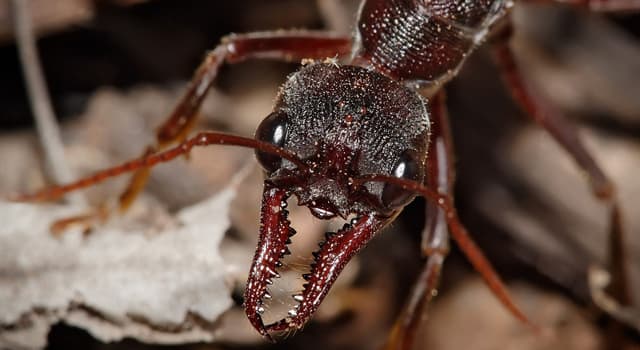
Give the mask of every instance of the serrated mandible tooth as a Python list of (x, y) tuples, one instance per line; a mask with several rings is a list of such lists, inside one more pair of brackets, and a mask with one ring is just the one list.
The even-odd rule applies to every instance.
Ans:
[(299, 302), (302, 302), (304, 299), (303, 295), (299, 294), (297, 295), (293, 295), (293, 299)]
[(265, 269), (272, 275), (277, 275), (277, 272), (273, 269), (270, 267), (266, 267)]

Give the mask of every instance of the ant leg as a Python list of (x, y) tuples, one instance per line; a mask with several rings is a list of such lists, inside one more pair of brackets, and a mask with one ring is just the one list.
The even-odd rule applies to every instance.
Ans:
[[(142, 157), (150, 155), (169, 146), (183, 141), (196, 122), (200, 107), (207, 93), (215, 81), (220, 67), (224, 63), (235, 63), (254, 58), (275, 59), (286, 61), (293, 61), (311, 58), (343, 57), (349, 54), (351, 50), (351, 38), (333, 35), (327, 32), (299, 31), (280, 31), (278, 32), (265, 32), (234, 35), (223, 38), (221, 44), (207, 54), (205, 58), (196, 71), (186, 91), (168, 118), (158, 129), (156, 133), (156, 144), (148, 146)], [(119, 197), (119, 207), (121, 212), (126, 211), (146, 185), (150, 172), (149, 168), (140, 168), (132, 177), (128, 186)], [(58, 221), (52, 225), (52, 232), (61, 233), (69, 226), (78, 224), (88, 227), (99, 218), (103, 221), (108, 215), (108, 210), (104, 206), (98, 212), (86, 214)]]
[[(449, 231), (458, 245), (474, 267), (481, 275), (492, 292), (513, 315), (524, 323), (537, 329), (514, 303), (506, 288), (491, 265), (470, 237), (458, 218), (452, 201), (455, 172), (453, 161), (453, 140), (450, 132), (445, 93), (441, 91), (434, 98), (431, 104), (432, 126), (432, 138), (429, 151), (430, 162), (425, 183), (427, 188), (436, 188), (440, 199), (427, 201), (425, 225), (422, 235), (422, 250), (424, 255), (428, 257), (424, 267), (414, 286), (408, 301), (394, 325), (385, 345), (385, 350), (411, 349), (419, 325), (427, 305), (436, 294), (442, 265), (449, 250)], [(441, 201), (450, 204), (447, 210), (436, 203)]]
[[(427, 201), (426, 205), (425, 224), (422, 234), (422, 244), (421, 249), (427, 260), (412, 289), (410, 296), (401, 313), (395, 321), (384, 348), (389, 350), (402, 349), (411, 349), (427, 305), (436, 294), (442, 265), (449, 251), (449, 233), (444, 211), (431, 201)], [(442, 89), (431, 101), (432, 133), (429, 148), (429, 162), (425, 184), (429, 188), (437, 188), (439, 193), (447, 196), (452, 195), (454, 178), (453, 155), (453, 146), (449, 128), (445, 93)]]
[(530, 117), (550, 134), (569, 154), (576, 161), (577, 165), (585, 171), (589, 178), (592, 191), (597, 198), (611, 203), (609, 247), (610, 268), (615, 279), (613, 293), (621, 303), (630, 304), (632, 299), (629, 285), (626, 258), (624, 233), (620, 208), (616, 197), (615, 188), (613, 184), (604, 173), (580, 140), (577, 129), (562, 113), (546, 102), (524, 78), (517, 64), (513, 53), (508, 45), (508, 38), (511, 33), (508, 29), (505, 36), (500, 38), (496, 44), (495, 51), (499, 68), (502, 72), (503, 77), (513, 97)]
[(526, 114), (547, 131), (574, 159), (578, 164), (588, 175), (593, 192), (599, 198), (607, 200), (614, 197), (614, 186), (601, 169), (579, 138), (576, 128), (563, 115), (544, 100), (524, 78), (516, 63), (515, 58), (506, 40), (500, 40), (495, 47), (496, 58), (504, 80), (514, 99), (524, 110)]
[[(420, 274), (413, 287), (410, 295), (401, 313), (396, 320), (388, 336), (385, 344), (382, 349), (387, 350), (408, 350), (413, 348), (414, 340), (427, 306), (436, 294), (438, 282), (439, 282), (441, 269), (445, 258), (448, 252), (448, 247), (437, 250), (432, 248), (429, 256)], [(448, 235), (442, 238), (448, 239)]]
[[(147, 155), (163, 149), (170, 145), (184, 141), (189, 132), (195, 124), (201, 104), (216, 78), (220, 67), (224, 63), (235, 63), (254, 58), (266, 58), (287, 61), (297, 61), (307, 58), (343, 57), (351, 52), (351, 39), (347, 37), (335, 36), (325, 32), (297, 31), (278, 31), (233, 35), (223, 38), (221, 44), (208, 54), (195, 73), (186, 91), (168, 118), (158, 129), (156, 135), (156, 145), (149, 146), (143, 155)], [(149, 175), (148, 169), (142, 169), (135, 173), (128, 187), (120, 197), (120, 210), (125, 211), (131, 204), (144, 187)]]
[[(428, 152), (430, 159), (429, 167), (425, 183), (426, 187), (435, 188), (441, 194), (453, 197), (453, 185), (455, 181), (454, 150), (453, 140), (450, 129), (448, 112), (446, 104), (446, 93), (442, 89), (432, 100), (431, 106), (432, 128), (431, 141)], [(431, 256), (432, 252), (438, 251), (447, 252), (449, 240), (447, 225), (444, 211), (431, 201), (427, 201), (426, 205), (425, 224), (422, 234), (422, 251), (425, 256)]]

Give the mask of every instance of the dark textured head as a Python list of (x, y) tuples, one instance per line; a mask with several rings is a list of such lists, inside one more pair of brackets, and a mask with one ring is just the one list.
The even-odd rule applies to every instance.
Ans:
[(258, 158), (267, 172), (270, 183), (284, 185), (298, 197), (300, 205), (308, 206), (318, 218), (329, 218), (339, 214), (343, 218), (352, 213), (359, 215), (372, 212), (389, 213), (407, 202), (408, 198), (398, 198), (398, 193), (383, 189), (383, 184), (369, 183), (364, 191), (355, 191), (350, 185), (350, 179), (366, 174), (395, 174), (418, 181), (422, 180), (429, 133), (429, 122), (425, 100), (415, 92), (375, 72), (354, 66), (339, 66), (332, 64), (311, 64), (289, 77), (277, 99), (274, 112), (261, 123), (256, 134), (256, 138), (274, 143), (294, 153), (309, 165), (310, 171), (301, 173), (288, 161), (258, 153)]
[[(414, 91), (376, 72), (355, 66), (341, 66), (331, 63), (309, 64), (289, 77), (278, 96), (274, 110), (261, 124), (256, 133), (256, 138), (277, 145), (297, 155), (309, 167), (303, 170), (289, 161), (267, 153), (257, 152), (257, 158), (267, 173), (262, 209), (260, 238), (245, 294), (245, 308), (250, 321), (262, 333), (301, 327), (315, 311), (339, 273), (352, 256), (406, 204), (413, 198), (412, 194), (396, 186), (379, 182), (370, 182), (363, 185), (354, 185), (353, 179), (370, 174), (390, 175), (422, 182), (429, 136), (429, 122), (426, 101)], [(290, 236), (295, 233), (287, 219), (286, 201), (294, 193), (300, 205), (307, 206), (316, 217), (323, 219), (353, 216), (351, 222), (335, 233), (329, 233), (317, 252), (309, 274), (303, 276), (308, 282), (294, 298), (298, 303), (281, 322), (265, 326), (261, 318), (263, 299), (270, 297), (266, 287), (277, 274), (276, 269), (281, 266), (280, 259), (289, 252), (286, 246)]]

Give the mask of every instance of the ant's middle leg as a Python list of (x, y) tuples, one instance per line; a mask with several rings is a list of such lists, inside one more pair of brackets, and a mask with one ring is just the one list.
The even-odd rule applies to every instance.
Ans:
[[(209, 53), (196, 71), (186, 91), (168, 118), (158, 129), (156, 135), (156, 144), (148, 147), (143, 155), (148, 155), (163, 149), (170, 145), (184, 141), (190, 131), (195, 124), (200, 107), (207, 93), (213, 84), (223, 63), (235, 63), (254, 58), (262, 58), (286, 61), (297, 61), (307, 58), (313, 59), (343, 57), (351, 53), (351, 39), (347, 37), (336, 36), (326, 32), (298, 31), (278, 31), (233, 35), (223, 38), (221, 44)], [(140, 169), (132, 178), (127, 189), (120, 195), (119, 206), (121, 211), (125, 211), (132, 203), (144, 187), (149, 175), (149, 169)]]

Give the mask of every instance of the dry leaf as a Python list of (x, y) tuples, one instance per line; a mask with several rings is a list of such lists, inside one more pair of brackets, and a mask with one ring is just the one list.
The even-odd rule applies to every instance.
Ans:
[(78, 213), (76, 208), (61, 206), (0, 203), (0, 245), (4, 253), (0, 256), (0, 323), (4, 326), (0, 330), (0, 347), (18, 348), (40, 348), (45, 346), (47, 331), (52, 324), (61, 321), (86, 329), (95, 337), (104, 341), (113, 341), (128, 337), (155, 343), (179, 343), (199, 341), (210, 341), (216, 338), (215, 322), (222, 313), (231, 307), (230, 288), (227, 283), (225, 263), (219, 255), (219, 244), (229, 225), (228, 210), (236, 190), (228, 187), (216, 196), (179, 212), (172, 226), (157, 232), (127, 231), (112, 225), (100, 228), (85, 239), (79, 230), (68, 232), (59, 240), (49, 234), (49, 226), (55, 219)]

